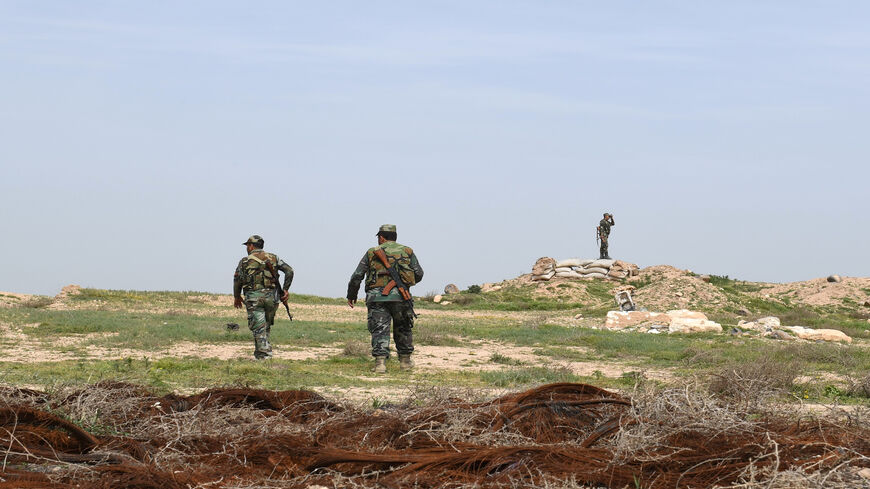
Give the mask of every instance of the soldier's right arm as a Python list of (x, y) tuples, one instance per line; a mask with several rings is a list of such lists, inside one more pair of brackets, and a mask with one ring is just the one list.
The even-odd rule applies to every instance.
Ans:
[(348, 284), (347, 296), (346, 296), (349, 301), (356, 301), (360, 286), (369, 268), (369, 264), (368, 253), (365, 253), (352, 275)]

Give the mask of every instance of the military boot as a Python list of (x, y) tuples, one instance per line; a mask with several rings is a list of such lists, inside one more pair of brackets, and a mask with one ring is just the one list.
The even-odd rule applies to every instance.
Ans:
[(383, 356), (375, 357), (375, 361), (374, 365), (371, 370), (375, 373), (386, 373), (386, 367), (385, 363), (387, 358)]
[(399, 354), (400, 370), (409, 370), (413, 369), (414, 365), (410, 354)]

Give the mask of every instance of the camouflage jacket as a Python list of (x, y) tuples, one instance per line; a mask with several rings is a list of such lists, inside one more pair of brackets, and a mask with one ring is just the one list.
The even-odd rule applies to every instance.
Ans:
[(361, 282), (365, 279), (366, 302), (386, 302), (403, 301), (397, 289), (393, 288), (387, 296), (382, 295), (382, 290), (391, 280), (386, 268), (374, 255), (375, 251), (379, 248), (383, 249), (391, 265), (397, 269), (403, 282), (409, 287), (421, 281), (424, 273), (415, 254), (411, 248), (392, 241), (388, 241), (378, 246), (370, 248), (362, 258), (352, 275), (348, 284), (347, 299), (356, 300)]
[(273, 289), (280, 287), (279, 277), (272, 277), (266, 262), (270, 262), (275, 270), (285, 274), (283, 290), (287, 292), (292, 282), (295, 273), (292, 268), (274, 254), (265, 252), (261, 249), (255, 249), (246, 257), (241, 259), (234, 273), (233, 285), (234, 297), (240, 297), (242, 291)]
[(598, 232), (600, 236), (605, 236), (605, 237), (609, 236), (612, 224), (606, 219), (602, 219), (599, 224)]

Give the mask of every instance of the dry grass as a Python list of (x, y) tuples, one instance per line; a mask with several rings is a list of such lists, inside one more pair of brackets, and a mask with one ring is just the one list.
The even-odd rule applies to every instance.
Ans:
[[(84, 388), (62, 387), (46, 394), (20, 389), (0, 389), (0, 406), (25, 405), (57, 413), (101, 437), (100, 445), (93, 450), (124, 464), (63, 463), (7, 450), (6, 456), (30, 460), (31, 475), (58, 484), (57, 488), (101, 486), (111, 479), (119, 487), (132, 485), (119, 470), (129, 465), (138, 477), (151, 477), (135, 487), (169, 489), (186, 487), (243, 488), (293, 488), (314, 486), (360, 488), (389, 487), (481, 487), (590, 488), (589, 479), (602, 480), (600, 470), (613, 473), (636, 471), (635, 487), (686, 487), (695, 459), (708, 441), (710, 457), (703, 464), (738, 464), (738, 472), (717, 486), (747, 489), (807, 487), (830, 488), (862, 487), (858, 469), (870, 465), (868, 442), (842, 444), (843, 437), (868, 431), (866, 410), (830, 411), (821, 418), (785, 410), (762, 399), (735, 403), (730, 394), (711, 393), (710, 384), (695, 382), (665, 390), (639, 381), (628, 405), (602, 404), (590, 410), (575, 403), (609, 399), (621, 402), (619, 396), (597, 398), (593, 387), (590, 396), (574, 398), (552, 388), (547, 395), (525, 398), (529, 393), (510, 394), (484, 402), (474, 390), (415, 387), (403, 403), (372, 408), (346, 403), (325, 403), (316, 397), (275, 410), (249, 403), (208, 402), (209, 397), (154, 396), (142, 387), (116, 383), (101, 383)], [(346, 456), (376, 457), (385, 454), (441, 454), (445, 461), (465, 452), (464, 458), (479, 457), (481, 453), (508, 453), (520, 446), (519, 458), (481, 458), (482, 468), (461, 463), (439, 475), (438, 466), (407, 472), (408, 465), (341, 463), (315, 470), (306, 467), (309, 453), (333, 446)], [(794, 451), (818, 443), (820, 435), (830, 447), (796, 465)], [(22, 464), (0, 469), (0, 489), (17, 486), (4, 485), (3, 478), (14, 481)], [(590, 447), (587, 440), (610, 420), (617, 420), (612, 429)], [(573, 453), (577, 458), (556, 476), (557, 459)], [(796, 420), (804, 429), (785, 435), (779, 430)], [(487, 471), (505, 472), (505, 477), (489, 477)], [(742, 371), (735, 382), (744, 382), (750, 375)], [(0, 444), (7, 448), (12, 444), (0, 435)], [(580, 384), (558, 384), (575, 390)]]

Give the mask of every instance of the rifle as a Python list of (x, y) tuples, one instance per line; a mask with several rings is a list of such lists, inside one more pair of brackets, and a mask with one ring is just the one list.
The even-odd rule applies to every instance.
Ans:
[(597, 228), (596, 226), (596, 233), (595, 237), (596, 241), (596, 245), (599, 245), (600, 227), (599, 225)]
[(414, 310), (413, 303), (413, 298), (410, 293), (408, 288), (402, 280), (397, 270), (390, 264), (386, 255), (382, 248), (377, 248), (374, 253), (374, 254), (382, 263), (386, 268), (392, 280), (383, 288), (382, 295), (387, 296), (393, 288), (397, 288), (404, 302), (408, 303), (410, 309), (410, 313), (413, 318), (418, 317)]
[(293, 316), (290, 312), (288, 304), (286, 300), (282, 300), (282, 290), (277, 272), (271, 262), (267, 259), (265, 261), (268, 268), (270, 272), (273, 277), (275, 284), (275, 302), (279, 302), (284, 305), (291, 322), (293, 320)]

